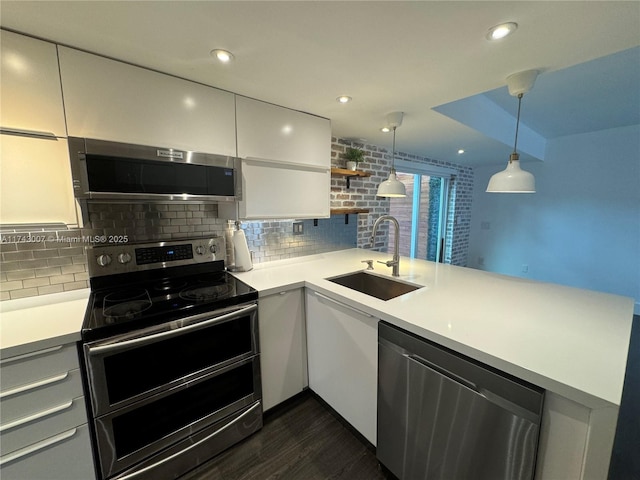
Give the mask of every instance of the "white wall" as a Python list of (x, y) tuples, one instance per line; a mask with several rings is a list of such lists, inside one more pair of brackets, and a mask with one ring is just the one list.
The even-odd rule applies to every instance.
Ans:
[(545, 163), (523, 164), (524, 169), (531, 171), (536, 177), (537, 194), (489, 194), (484, 192), (490, 176), (504, 166), (479, 167), (475, 170), (471, 233), (468, 266), (494, 272), (627, 296), (635, 299), (635, 313), (640, 315), (640, 125), (558, 138), (548, 142)]

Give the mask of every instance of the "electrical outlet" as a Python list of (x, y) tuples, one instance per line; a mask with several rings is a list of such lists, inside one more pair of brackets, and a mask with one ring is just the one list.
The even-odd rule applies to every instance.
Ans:
[(486, 221), (482, 221), (481, 224), (481, 229), (484, 230), (489, 230), (490, 228), (490, 222)]
[(524, 273), (528, 273), (529, 269), (529, 266), (527, 264), (523, 264), (521, 268), (521, 272)]
[(293, 235), (301, 235), (304, 233), (303, 230), (303, 222), (293, 222)]
[(479, 267), (480, 266), (484, 266), (484, 259), (485, 261), (484, 257), (478, 257), (477, 262)]

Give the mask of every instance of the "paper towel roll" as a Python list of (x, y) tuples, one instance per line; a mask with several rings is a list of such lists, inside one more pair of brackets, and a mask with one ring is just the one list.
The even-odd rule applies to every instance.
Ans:
[(240, 229), (233, 232), (233, 243), (235, 255), (235, 267), (241, 271), (247, 271), (251, 270), (253, 266), (244, 231)]

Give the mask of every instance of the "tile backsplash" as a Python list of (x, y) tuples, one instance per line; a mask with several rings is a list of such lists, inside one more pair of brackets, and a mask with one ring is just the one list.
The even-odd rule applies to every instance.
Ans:
[[(63, 225), (3, 226), (0, 232), (0, 301), (61, 292), (89, 287), (85, 246), (107, 243), (171, 240), (208, 236), (226, 236), (228, 264), (234, 262), (230, 238), (234, 227), (233, 222), (218, 218), (217, 204), (123, 204), (88, 203), (88, 222), (85, 229), (68, 229)], [(348, 248), (356, 247), (357, 223), (345, 225), (342, 217), (332, 217), (328, 219), (294, 221), (303, 223), (303, 234), (293, 234), (293, 220), (242, 222), (254, 263), (258, 263)]]

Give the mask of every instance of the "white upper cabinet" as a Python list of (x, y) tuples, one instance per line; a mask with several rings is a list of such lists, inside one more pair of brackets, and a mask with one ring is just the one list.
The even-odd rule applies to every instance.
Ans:
[[(282, 219), (325, 218), (330, 216), (330, 203), (329, 199), (330, 183), (330, 173), (328, 169), (320, 170), (315, 167), (300, 166), (288, 164), (280, 164), (259, 160), (242, 160), (242, 199), (239, 203), (239, 218), (248, 220), (271, 219)], [(234, 218), (235, 210), (231, 215), (227, 215), (228, 208), (233, 208), (235, 204), (219, 204), (219, 213), (222, 218)]]
[(331, 129), (329, 120), (249, 98), (238, 96), (236, 101), (238, 150), (238, 156), (242, 158), (272, 160), (282, 163), (288, 163), (310, 165), (330, 168)]
[(74, 199), (67, 141), (63, 138), (57, 139), (34, 138), (14, 135), (0, 135), (0, 224), (64, 223), (68, 225), (77, 225), (76, 204)]
[[(236, 101), (238, 156), (242, 158), (242, 199), (238, 206), (238, 217), (242, 219), (311, 218), (327, 218), (330, 214), (330, 165), (331, 133), (329, 120), (260, 101), (238, 96)], [(235, 218), (236, 212), (227, 205), (218, 210), (222, 217)]]
[(64, 47), (58, 47), (68, 130), (69, 136), (85, 137), (129, 143), (173, 148), (232, 156), (236, 156), (235, 119), (235, 98), (234, 94), (142, 68)]
[(66, 137), (65, 121), (56, 48), (53, 44), (3, 30), (0, 33), (1, 59), (0, 94), (2, 101), (0, 112), (0, 124), (3, 129), (26, 131), (33, 133), (61, 137)]

